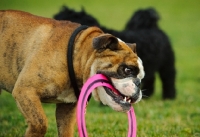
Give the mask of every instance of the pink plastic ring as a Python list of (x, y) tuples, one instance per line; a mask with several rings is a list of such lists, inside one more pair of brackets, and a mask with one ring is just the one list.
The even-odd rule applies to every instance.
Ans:
[[(85, 123), (85, 110), (88, 97), (95, 88), (99, 86), (105, 86), (113, 90), (115, 90), (115, 88), (113, 87), (105, 76), (101, 74), (97, 74), (89, 78), (83, 86), (81, 90), (81, 91), (78, 102), (77, 111), (77, 115), (76, 113), (77, 119), (78, 128), (79, 136), (82, 137), (88, 137), (86, 128)], [(128, 137), (136, 137), (136, 129), (137, 131), (136, 119), (133, 107), (131, 107), (131, 109), (127, 112), (129, 124)]]

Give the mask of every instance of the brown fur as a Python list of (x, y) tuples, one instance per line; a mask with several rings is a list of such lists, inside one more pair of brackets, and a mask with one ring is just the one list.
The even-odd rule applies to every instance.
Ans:
[[(52, 102), (57, 103), (56, 116), (59, 137), (60, 136), (72, 137), (75, 121), (76, 98), (73, 91), (68, 75), (67, 63), (66, 59), (67, 51), (67, 45), (72, 32), (81, 24), (73, 23), (66, 21), (57, 21), (32, 15), (28, 13), (17, 11), (1, 11), (0, 16), (0, 88), (6, 90), (11, 93), (15, 99), (20, 110), (23, 114), (28, 124), (28, 127), (25, 134), (26, 137), (34, 136), (39, 137), (45, 135), (48, 123), (41, 104), (41, 101), (46, 102)], [(112, 45), (112, 42), (109, 37), (117, 39), (108, 34), (104, 34), (98, 27), (91, 27), (86, 30), (79, 33), (76, 39), (74, 53), (74, 66), (79, 88), (81, 88), (83, 84), (91, 74), (91, 71), (98, 72), (96, 71), (116, 72), (120, 62), (126, 62), (127, 64), (137, 66), (137, 57), (127, 45), (122, 42), (118, 43), (114, 43), (119, 51), (115, 52), (109, 49), (106, 49), (102, 52), (103, 47), (99, 47), (99, 45)], [(95, 37), (106, 37), (102, 39), (100, 44), (97, 40), (97, 43), (92, 41)], [(97, 45), (96, 49), (92, 47), (93, 43)]]

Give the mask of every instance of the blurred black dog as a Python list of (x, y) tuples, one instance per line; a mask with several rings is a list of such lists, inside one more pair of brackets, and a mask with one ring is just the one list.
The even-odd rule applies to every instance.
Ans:
[(159, 16), (155, 9), (151, 8), (143, 10), (139, 10), (135, 12), (126, 25), (124, 31), (118, 31), (111, 29), (109, 29), (99, 24), (97, 20), (82, 9), (82, 11), (78, 12), (65, 6), (64, 5), (60, 12), (55, 15), (53, 19), (60, 20), (69, 20), (73, 22), (77, 22), (83, 25), (93, 26), (97, 26), (101, 28), (104, 32), (112, 34), (126, 42), (131, 43), (137, 43), (137, 52), (138, 56), (142, 59), (144, 67), (145, 73), (145, 77), (142, 81), (142, 88), (145, 89), (143, 92), (144, 97), (148, 97), (152, 95), (154, 91), (155, 73), (158, 72), (160, 76), (162, 83), (162, 87), (163, 93), (162, 95), (163, 99), (173, 99), (176, 97), (175, 80), (176, 74), (174, 53), (167, 35), (159, 28), (158, 24)]

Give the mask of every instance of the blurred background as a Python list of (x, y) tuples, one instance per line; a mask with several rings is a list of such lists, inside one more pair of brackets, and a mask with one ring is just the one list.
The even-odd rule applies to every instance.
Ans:
[[(190, 1), (182, 0), (176, 0), (172, 1), (166, 0), (123, 0), (125, 1), (117, 0), (113, 1), (103, 0), (99, 1), (89, 0), (50, 0), (46, 1), (38, 0), (0, 0), (0, 10), (11, 9), (26, 11), (39, 16), (52, 18), (55, 14), (59, 12), (62, 6), (65, 5), (79, 12), (84, 7), (85, 11), (97, 18), (100, 24), (116, 30), (123, 30), (127, 21), (136, 10), (151, 7), (155, 8), (158, 12), (161, 18), (159, 25), (166, 33), (169, 37), (175, 53), (177, 73), (176, 85), (177, 89), (177, 99), (173, 100), (167, 100), (163, 101), (161, 97), (161, 85), (159, 79), (156, 82), (156, 92), (151, 98), (142, 101), (134, 106), (137, 118), (138, 126), (138, 136), (167, 137), (180, 137), (200, 136), (200, 60), (200, 0), (194, 0)], [(86, 117), (88, 130), (90, 136), (126, 136), (127, 125), (126, 116), (113, 111), (108, 108), (99, 107), (99, 104), (91, 100)], [(17, 109), (11, 96), (4, 91), (0, 96), (0, 136), (23, 135), (25, 128), (25, 123), (22, 116)], [(56, 136), (56, 129), (54, 115), (54, 106), (44, 104), (45, 110), (49, 118), (49, 127), (47, 136)], [(96, 125), (101, 125), (100, 127)]]

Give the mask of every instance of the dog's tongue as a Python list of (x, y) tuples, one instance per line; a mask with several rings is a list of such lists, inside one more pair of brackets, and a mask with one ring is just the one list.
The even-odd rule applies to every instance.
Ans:
[(133, 92), (133, 91), (135, 88), (135, 84), (133, 82), (133, 78), (127, 78), (121, 79), (111, 78), (112, 81), (116, 89), (120, 92), (127, 96), (132, 96)]

